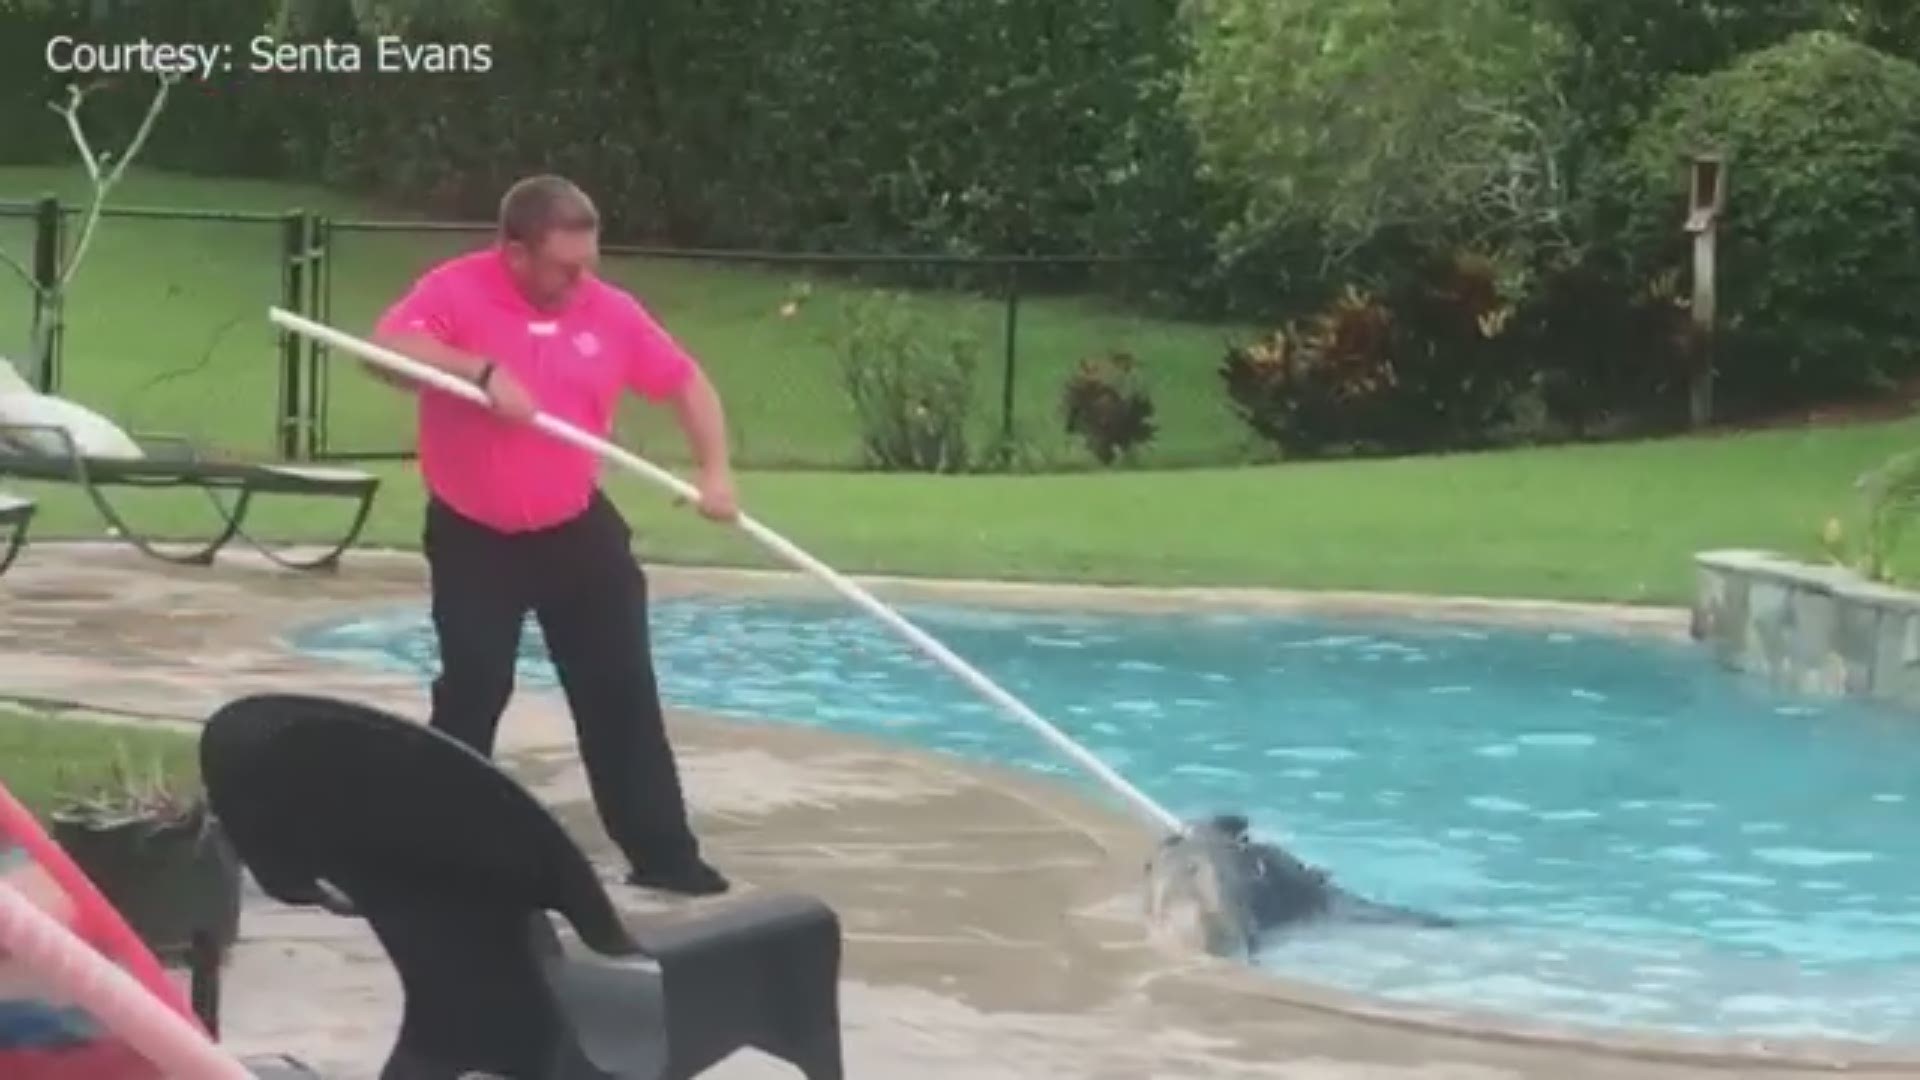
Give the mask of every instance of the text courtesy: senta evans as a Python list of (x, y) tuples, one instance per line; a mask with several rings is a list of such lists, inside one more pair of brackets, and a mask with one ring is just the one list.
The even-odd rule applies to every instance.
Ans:
[(254, 36), (244, 44), (141, 40), (96, 43), (65, 34), (50, 38), (44, 51), (48, 71), (61, 74), (166, 74), (202, 80), (237, 71), (279, 74), (483, 74), (492, 70), (494, 61), (490, 43), (413, 42), (395, 35), (378, 36), (370, 44), (329, 39), (286, 41), (267, 35)]

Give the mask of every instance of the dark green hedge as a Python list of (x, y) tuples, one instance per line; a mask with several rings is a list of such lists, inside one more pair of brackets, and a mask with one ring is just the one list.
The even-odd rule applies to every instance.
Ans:
[[(1175, 91), (1184, 60), (1174, 0), (634, 0), (494, 0), (505, 17), (487, 36), (496, 63), (485, 75), (234, 76), (179, 88), (144, 161), (177, 170), (329, 182), (444, 217), (489, 217), (506, 182), (536, 169), (567, 172), (595, 192), (617, 238), (692, 246), (887, 252), (1097, 253), (1153, 257), (1151, 264), (1026, 277), (1026, 288), (1093, 285), (1175, 301), (1184, 312), (1280, 320), (1327, 311), (1353, 281), (1390, 296), (1409, 288), (1408, 270), (1464, 253), (1408, 251), (1385, 235), (1330, 273), (1307, 221), (1224, 254), (1215, 239), (1239, 210), (1201, 180)], [(1734, 209), (1725, 248), (1728, 391), (1757, 400), (1822, 393), (1905, 372), (1918, 328), (1904, 310), (1917, 274), (1912, 242), (1920, 184), (1919, 79), (1900, 57), (1920, 59), (1920, 6), (1892, 0), (1514, 0), (1559, 25), (1577, 45), (1560, 87), (1583, 123), (1562, 164), (1580, 202), (1587, 252), (1578, 265), (1537, 267), (1537, 293), (1510, 316), (1532, 367), (1510, 381), (1534, 387), (1575, 430), (1631, 412), (1671, 409), (1671, 379), (1621, 360), (1670, 338), (1670, 269), (1684, 266), (1674, 156), (1682, 142), (1711, 135), (1734, 149)], [(47, 36), (75, 23), (0, 2), (0, 163), (71, 160), (64, 129), (44, 104), (61, 93), (40, 57)], [(279, 0), (103, 0), (87, 35), (243, 42), (269, 27)], [(99, 142), (120, 144), (144, 107), (145, 93), (126, 86), (88, 106)], [(1854, 36), (1793, 37), (1821, 26)], [(308, 11), (341, 11), (336, 0), (313, 0)]]
[(1729, 207), (1719, 241), (1720, 322), (1724, 326), (1720, 384), (1731, 404), (1764, 408), (1854, 394), (1920, 373), (1920, 244), (1920, 67), (1831, 32), (1817, 30), (1750, 54), (1719, 72), (1675, 83), (1637, 135), (1628, 164), (1636, 181), (1632, 235), (1675, 265), (1685, 265), (1685, 243), (1674, 241), (1672, 223), (1685, 216), (1682, 158), (1698, 148), (1728, 155)]

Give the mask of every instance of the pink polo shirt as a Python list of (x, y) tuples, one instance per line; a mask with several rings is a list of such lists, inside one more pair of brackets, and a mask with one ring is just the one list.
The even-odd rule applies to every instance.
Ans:
[[(520, 380), (542, 412), (603, 438), (610, 435), (616, 408), (626, 390), (657, 401), (677, 393), (696, 371), (695, 362), (630, 293), (589, 274), (562, 310), (547, 312), (532, 306), (518, 290), (497, 246), (454, 257), (429, 269), (377, 323), (378, 334), (425, 333), (453, 348), (491, 360)], [(421, 392), (418, 405), (420, 470), (427, 489), (459, 514), (503, 532), (526, 532), (560, 524), (585, 510), (599, 478), (600, 458), (533, 427), (497, 417), (480, 405), (443, 392)]]

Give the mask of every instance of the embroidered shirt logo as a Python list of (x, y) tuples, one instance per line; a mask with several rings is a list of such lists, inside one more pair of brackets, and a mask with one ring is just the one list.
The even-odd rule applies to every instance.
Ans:
[(600, 343), (596, 335), (589, 331), (582, 331), (573, 337), (573, 345), (580, 355), (587, 358), (592, 358), (600, 352)]

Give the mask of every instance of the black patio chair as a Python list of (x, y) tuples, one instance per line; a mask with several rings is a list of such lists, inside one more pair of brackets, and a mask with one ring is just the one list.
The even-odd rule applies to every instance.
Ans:
[(32, 500), (0, 492), (0, 530), (5, 530), (4, 548), (0, 548), (0, 574), (4, 574), (15, 560), (26, 539), (29, 528), (36, 511), (36, 505)]
[[(300, 570), (331, 570), (364, 529), (379, 487), (379, 477), (359, 470), (295, 465), (217, 457), (183, 437), (163, 435), (128, 436), (141, 449), (141, 457), (83, 455), (69, 431), (59, 426), (0, 423), (0, 475), (20, 480), (78, 484), (117, 535), (151, 557), (182, 565), (210, 565), (222, 549), (237, 537), (280, 566)], [(243, 526), (255, 495), (288, 495), (342, 498), (357, 501), (348, 528), (332, 547), (313, 558), (294, 558), (246, 534)], [(205, 493), (221, 523), (209, 540), (188, 542), (185, 550), (171, 550), (133, 528), (106, 495), (109, 488), (194, 489)], [(221, 493), (231, 494), (232, 506), (223, 503)]]
[[(696, 1075), (749, 1046), (794, 1064), (808, 1080), (842, 1080), (838, 987), (842, 937), (835, 912), (815, 898), (785, 893), (750, 897), (629, 924), (621, 918), (588, 860), (554, 817), (524, 788), (480, 754), (430, 728), (363, 705), (305, 695), (258, 695), (231, 702), (209, 718), (199, 747), (207, 796), (235, 848), (269, 897), (366, 919), (398, 971), (406, 1004), (381, 1080), (453, 1080), (471, 1073), (527, 1080), (675, 1080)], [(562, 916), (578, 940), (563, 942), (549, 912)]]

